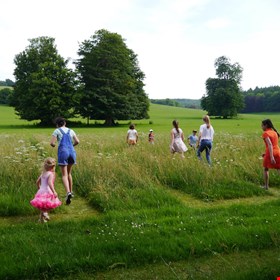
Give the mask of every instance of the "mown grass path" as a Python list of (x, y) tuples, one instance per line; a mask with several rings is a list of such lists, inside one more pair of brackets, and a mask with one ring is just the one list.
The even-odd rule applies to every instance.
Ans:
[[(211, 208), (228, 207), (235, 204), (238, 205), (249, 205), (251, 204), (258, 205), (266, 202), (275, 200), (280, 198), (280, 189), (270, 188), (268, 192), (269, 196), (256, 196), (248, 198), (243, 198), (227, 200), (205, 201), (200, 200), (193, 197), (183, 192), (173, 189), (166, 188), (166, 191), (172, 196), (176, 198), (188, 207), (199, 209)], [(66, 220), (79, 220), (91, 217), (97, 217), (101, 215), (101, 213), (91, 207), (85, 199), (76, 195), (73, 199), (71, 205), (65, 205), (64, 197), (61, 191), (59, 196), (63, 204), (59, 211), (54, 212), (56, 213), (51, 213), (51, 220), (59, 221)], [(19, 223), (23, 223), (27, 221), (32, 222), (32, 221), (37, 222), (38, 220), (38, 215), (33, 215), (31, 216), (1, 217), (0, 221), (0, 225), (10, 225)]]

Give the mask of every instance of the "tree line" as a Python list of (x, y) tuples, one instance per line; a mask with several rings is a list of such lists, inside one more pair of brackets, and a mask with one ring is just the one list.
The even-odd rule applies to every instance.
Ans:
[(141, 71), (136, 54), (126, 46), (125, 41), (119, 34), (110, 32), (104, 29), (96, 31), (89, 39), (79, 44), (77, 53), (79, 57), (74, 63), (76, 67), (74, 71), (68, 66), (69, 60), (63, 58), (57, 51), (54, 38), (48, 37), (40, 37), (29, 40), (30, 44), (25, 50), (15, 56), (14, 62), (16, 66), (14, 71), (15, 81), (14, 89), (10, 103), (15, 109), (20, 118), (28, 120), (40, 120), (41, 124), (48, 125), (58, 116), (70, 118), (78, 115), (88, 120), (93, 119), (104, 120), (106, 125), (114, 125), (116, 120), (128, 120), (148, 118), (149, 101), (144, 89), (144, 82), (145, 74)]
[(199, 109), (201, 108), (199, 99), (180, 99), (182, 98), (175, 99), (171, 99), (167, 98), (165, 99), (150, 99), (150, 102), (154, 104), (167, 105), (167, 106), (182, 107), (186, 108)]
[[(40, 120), (42, 124), (50, 125), (57, 116), (68, 118), (80, 116), (88, 120), (104, 120), (105, 125), (114, 125), (117, 120), (131, 120), (148, 118), (149, 100), (144, 88), (144, 81), (145, 75), (140, 68), (136, 54), (126, 46), (125, 41), (119, 34), (110, 32), (104, 29), (96, 31), (89, 39), (79, 44), (78, 54), (79, 58), (74, 61), (75, 70), (68, 67), (69, 59), (64, 59), (58, 52), (55, 45), (55, 39), (50, 37), (40, 37), (29, 40), (30, 44), (25, 50), (15, 56), (14, 62), (16, 66), (14, 72), (15, 82), (10, 80), (2, 81), (3, 86), (10, 86), (14, 88), (5, 88), (0, 91), (0, 103), (12, 105), (20, 118), (28, 120)], [(258, 88), (254, 90), (242, 91), (240, 85), (243, 70), (239, 63), (231, 63), (229, 58), (222, 56), (215, 60), (216, 78), (208, 78), (205, 83), (206, 91), (200, 101), (201, 108), (207, 111), (209, 115), (226, 118), (235, 116), (240, 112), (280, 111), (280, 87)], [(179, 107), (199, 108), (198, 104), (185, 105), (186, 99), (164, 99), (158, 100), (152, 99), (151, 102)]]
[(245, 113), (269, 112), (280, 112), (280, 87), (278, 86), (269, 86), (271, 87), (267, 87), (261, 88), (257, 87), (253, 90), (254, 89), (250, 89), (242, 93), (244, 98), (245, 106), (242, 112)]

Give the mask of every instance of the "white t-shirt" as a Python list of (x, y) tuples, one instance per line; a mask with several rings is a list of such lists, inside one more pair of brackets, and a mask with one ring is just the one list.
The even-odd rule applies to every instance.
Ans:
[(129, 141), (130, 140), (136, 140), (137, 138), (137, 130), (133, 129), (129, 129), (127, 133)]
[[(56, 137), (58, 142), (58, 144), (59, 144), (63, 136), (63, 135), (60, 131), (58, 127), (57, 129), (55, 129), (52, 135)], [(74, 135), (75, 136), (76, 136), (75, 132), (71, 129), (70, 130), (70, 136), (73, 142)], [(62, 132), (67, 133), (69, 129), (70, 128), (64, 127), (59, 127), (64, 131)]]
[(204, 140), (209, 140), (213, 141), (214, 134), (214, 130), (212, 126), (209, 127), (211, 128), (207, 128), (207, 124), (204, 124), (200, 126), (200, 130), (199, 131), (201, 136), (200, 140), (206, 139)]

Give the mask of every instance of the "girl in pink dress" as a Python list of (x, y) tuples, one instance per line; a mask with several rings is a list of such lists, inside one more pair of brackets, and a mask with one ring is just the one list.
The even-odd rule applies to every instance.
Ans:
[(38, 189), (37, 193), (35, 195), (34, 199), (29, 202), (33, 207), (37, 208), (41, 211), (40, 216), (39, 222), (46, 222), (50, 220), (48, 213), (50, 210), (56, 208), (61, 205), (61, 201), (59, 200), (56, 192), (54, 187), (55, 175), (55, 167), (56, 163), (55, 159), (49, 157), (49, 158), (45, 159), (42, 174), (38, 178), (36, 182)]

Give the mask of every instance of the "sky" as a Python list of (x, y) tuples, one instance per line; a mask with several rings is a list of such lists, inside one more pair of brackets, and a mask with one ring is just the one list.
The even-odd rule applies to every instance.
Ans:
[(179, 98), (200, 99), (205, 93), (205, 83), (208, 78), (216, 78), (214, 64), (216, 59), (221, 56), (227, 56), (232, 63), (238, 62), (243, 69), (242, 89), (280, 85), (279, 67), (280, 63), (280, 15), (280, 0), (101, 0), (10, 0), (1, 2), (0, 23), (0, 33), (2, 39), (0, 45), (0, 80), (10, 79), (14, 81), (13, 71), (15, 67), (14, 60), (15, 56), (25, 50), (30, 45), (28, 40), (42, 36), (53, 37), (59, 54), (65, 58), (77, 59), (79, 44), (88, 39), (99, 29), (106, 29), (111, 32), (120, 34), (125, 40), (127, 47), (131, 49), (138, 55), (140, 69), (145, 73), (145, 90), (149, 98), (155, 99), (172, 98)]

